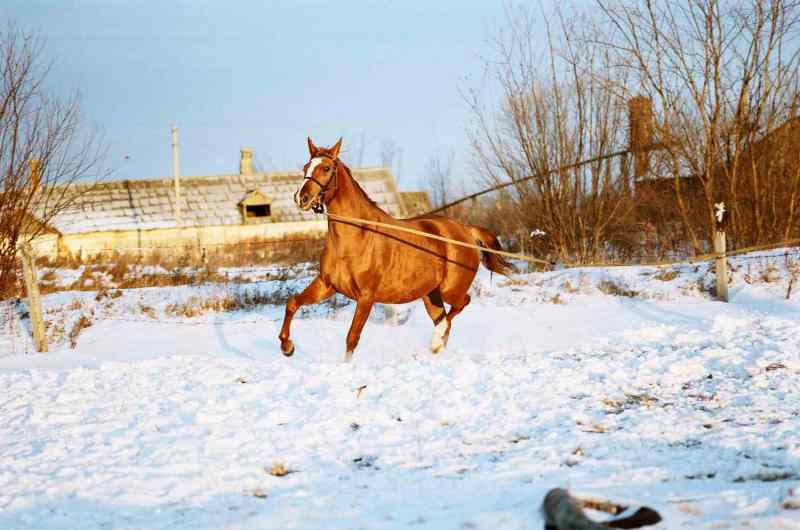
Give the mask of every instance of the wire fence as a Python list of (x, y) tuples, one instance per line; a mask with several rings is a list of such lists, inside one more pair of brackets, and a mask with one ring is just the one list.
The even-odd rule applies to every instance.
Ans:
[[(302, 280), (316, 273), (318, 268), (308, 262), (317, 261), (325, 241), (317, 238), (292, 239), (197, 245), (174, 244), (151, 247), (86, 248), (85, 260), (42, 260), (36, 275), (37, 287), (45, 294), (60, 291), (88, 291), (96, 293), (96, 302), (121, 296), (122, 289), (185, 286), (221, 286), (221, 290), (201, 290), (195, 295), (209, 298), (204, 311), (214, 313), (253, 309), (264, 304), (280, 305), (301, 288)], [(716, 260), (716, 267), (734, 257), (734, 263), (760, 261), (766, 263), (782, 260), (800, 264), (800, 246), (800, 239), (725, 251), (724, 247), (710, 254), (680, 256), (655, 260), (645, 254), (625, 262), (599, 261), (588, 263), (556, 263), (526, 254), (491, 249), (418, 231), (407, 227), (328, 214), (332, 221), (372, 226), (374, 230), (406, 232), (540, 265), (547, 269), (598, 268), (637, 266), (661, 267), (695, 265)], [(197, 319), (195, 314), (183, 319), (178, 307), (166, 319), (142, 310), (143, 319), (104, 312), (92, 316), (96, 320), (163, 325), (198, 326), (250, 325), (278, 321), (276, 317), (261, 316), (253, 318), (251, 312), (241, 319), (229, 318)], [(15, 337), (21, 328), (18, 309), (6, 309), (2, 325), (7, 330), (6, 336)], [(274, 281), (278, 287), (269, 286), (269, 295), (259, 294), (258, 284)], [(334, 301), (333, 309), (346, 305), (346, 301)], [(41, 301), (30, 300), (29, 307), (41, 306)], [(252, 291), (241, 290), (251, 285), (255, 286)], [(253, 249), (266, 250), (262, 253), (252, 253)], [(63, 276), (73, 278), (64, 283)], [(31, 292), (27, 287), (19, 294)]]
[(107, 316), (99, 316), (98, 320), (125, 322), (132, 323), (141, 323), (163, 325), (201, 326), (217, 325), (221, 326), (251, 324), (258, 324), (266, 322), (276, 322), (281, 319), (275, 318), (247, 319), (237, 320), (194, 320), (194, 321), (175, 319), (164, 320), (162, 319), (141, 319)]
[(263, 239), (258, 239), (233, 242), (212, 242), (196, 244), (162, 244), (146, 246), (91, 247), (81, 247), (78, 253), (84, 253), (90, 256), (96, 254), (143, 254), (168, 251), (179, 251), (201, 253), (205, 250), (223, 247), (240, 248), (280, 247), (300, 243), (319, 243), (322, 238), (306, 238), (282, 239), (269, 240)]
[[(506, 257), (550, 266), (555, 263), (529, 254), (509, 252), (490, 248), (429, 233), (401, 225), (328, 213), (328, 217), (334, 221), (359, 226), (367, 226), (379, 228), (393, 232), (401, 232), (415, 235), (485, 252), (492, 253)], [(573, 262), (562, 262), (559, 266), (568, 268), (603, 267), (613, 267), (637, 265), (642, 266), (660, 266), (699, 262), (728, 257), (761, 250), (767, 250), (800, 244), (800, 238), (776, 243), (752, 246), (727, 252), (723, 249), (704, 254), (673, 259), (658, 259), (633, 263), (629, 262), (595, 261), (589, 263)]]
[[(191, 246), (180, 244), (151, 247), (126, 247), (85, 249), (86, 259), (77, 259), (73, 256), (58, 260), (37, 260), (40, 268), (39, 285), (45, 294), (57, 291), (70, 290), (96, 291), (106, 288), (119, 289), (193, 285), (208, 283), (238, 284), (289, 279), (297, 266), (312, 273), (325, 241), (315, 237), (266, 241), (244, 241)], [(738, 256), (743, 260), (789, 259), (800, 254), (800, 248), (785, 248), (800, 244), (800, 239), (749, 247), (721, 253), (715, 252), (698, 255), (672, 256), (666, 259), (657, 259), (645, 254), (630, 257), (625, 261), (611, 261), (599, 260), (586, 263), (549, 260), (527, 254), (496, 250), (423, 232), (406, 227), (328, 214), (335, 221), (371, 225), (377, 228), (410, 233), (504, 256), (510, 259), (524, 261), (549, 269), (643, 266), (659, 267), (691, 264)], [(58, 274), (70, 269), (76, 271), (70, 282), (64, 283)], [(252, 254), (251, 249), (268, 249), (263, 254)], [(20, 281), (20, 295), (24, 292)], [(214, 253), (215, 248), (225, 252)], [(740, 256), (747, 253), (755, 253), (749, 256)], [(782, 251), (763, 254), (778, 249)]]

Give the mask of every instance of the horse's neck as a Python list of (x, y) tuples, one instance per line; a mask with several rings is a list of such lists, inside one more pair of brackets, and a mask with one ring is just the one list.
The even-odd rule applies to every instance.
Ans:
[(348, 170), (340, 165), (337, 175), (337, 184), (338, 188), (335, 196), (327, 206), (329, 211), (334, 214), (371, 220), (385, 220), (391, 217), (371, 201), (361, 191)]

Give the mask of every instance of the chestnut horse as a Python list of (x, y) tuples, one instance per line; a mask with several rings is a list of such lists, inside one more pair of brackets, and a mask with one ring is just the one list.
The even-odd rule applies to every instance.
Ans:
[[(513, 271), (513, 266), (497, 255), (397, 230), (329, 219), (327, 236), (320, 262), (320, 273), (302, 293), (289, 299), (279, 337), (283, 354), (291, 357), (295, 346), (290, 338), (290, 325), (295, 312), (302, 306), (321, 302), (338, 292), (356, 301), (355, 315), (346, 339), (346, 361), (350, 361), (374, 303), (407, 303), (421, 298), (434, 325), (431, 350), (435, 353), (443, 350), (447, 343), (453, 320), (470, 302), (468, 291), (481, 261), (489, 270), (506, 275)], [(394, 219), (375, 204), (352, 176), (350, 170), (339, 158), (341, 139), (331, 148), (319, 148), (308, 138), (310, 159), (304, 167), (304, 179), (294, 198), (299, 208), (322, 213), (325, 209), (332, 214), (406, 227), (455, 240), (495, 249), (501, 248), (498, 241), (489, 231), (440, 216), (422, 216), (402, 220)]]

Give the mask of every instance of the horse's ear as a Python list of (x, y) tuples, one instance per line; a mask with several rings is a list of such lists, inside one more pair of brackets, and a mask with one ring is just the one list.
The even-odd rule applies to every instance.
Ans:
[(340, 138), (335, 145), (331, 148), (331, 152), (332, 156), (334, 159), (338, 158), (342, 143), (342, 139), (340, 136)]
[(307, 136), (307, 140), (310, 156), (313, 157), (317, 154), (318, 150), (318, 149), (314, 144), (311, 138)]

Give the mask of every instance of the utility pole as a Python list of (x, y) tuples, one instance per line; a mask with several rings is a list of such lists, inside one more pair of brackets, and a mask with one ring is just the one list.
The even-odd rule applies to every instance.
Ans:
[(178, 144), (177, 133), (177, 129), (175, 125), (171, 125), (172, 147), (172, 169), (174, 181), (175, 195), (174, 213), (177, 226), (180, 228), (182, 227), (181, 196), (179, 172)]

